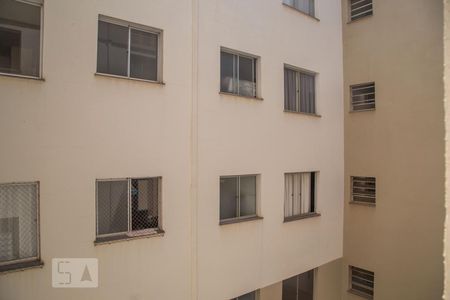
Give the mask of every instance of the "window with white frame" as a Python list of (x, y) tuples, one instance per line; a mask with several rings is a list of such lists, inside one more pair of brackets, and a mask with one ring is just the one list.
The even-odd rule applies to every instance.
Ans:
[(253, 56), (239, 53), (229, 50), (221, 49), (221, 92), (234, 94), (249, 97), (257, 97), (256, 82), (257, 73), (257, 58)]
[(154, 232), (161, 228), (160, 208), (161, 196), (161, 177), (154, 177), (152, 178), (133, 178), (119, 179), (97, 180), (97, 238), (120, 235), (128, 235), (130, 236)]
[(230, 299), (233, 300), (258, 300), (258, 295), (257, 291), (253, 291), (253, 292), (248, 293), (244, 295), (240, 296), (236, 298)]
[(351, 201), (355, 203), (359, 203), (374, 204), (376, 203), (376, 177), (351, 176)]
[(22, 183), (0, 184), (0, 266), (39, 260), (39, 222), (38, 205), (39, 185), (36, 181), (29, 183)]
[(373, 15), (373, 5), (372, 0), (350, 0), (350, 20), (352, 21), (368, 16)]
[(304, 273), (297, 275), (285, 280), (283, 280), (282, 285), (282, 300), (314, 300), (314, 276), (315, 270), (311, 270)]
[(373, 272), (352, 266), (349, 267), (350, 277), (349, 291), (353, 293), (357, 294), (368, 299), (373, 299), (374, 293), (374, 272)]
[(36, 77), (40, 77), (41, 59), (41, 35), (42, 19), (41, 15), (42, 7), (42, 0), (25, 0), (21, 1), (13, 0), (0, 0), (0, 73)]
[(107, 74), (151, 81), (161, 81), (161, 58), (160, 47), (162, 31), (145, 26), (114, 19), (108, 17), (99, 16), (98, 25), (97, 73), (103, 74)]
[(315, 74), (311, 72), (297, 70), (289, 67), (285, 67), (284, 72), (285, 93), (284, 107), (285, 111), (309, 113), (314, 114), (316, 113), (315, 96)]
[(285, 220), (294, 219), (299, 216), (316, 212), (316, 172), (303, 172), (299, 173), (285, 173), (285, 193), (284, 214)]
[(375, 110), (375, 83), (367, 83), (355, 85), (351, 86), (351, 107), (352, 111), (358, 111)]
[(257, 215), (257, 175), (243, 175), (241, 176), (226, 176), (220, 177), (220, 221), (228, 220), (251, 217)]
[(283, 3), (294, 8), (307, 14), (314, 17), (315, 15), (315, 0), (283, 0)]

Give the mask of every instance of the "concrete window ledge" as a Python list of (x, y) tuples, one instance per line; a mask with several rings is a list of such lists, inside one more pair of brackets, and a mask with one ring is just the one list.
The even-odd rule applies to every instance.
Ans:
[(244, 217), (232, 219), (222, 220), (219, 223), (219, 225), (224, 225), (240, 223), (245, 222), (258, 220), (262, 220), (264, 218), (260, 216), (252, 216), (250, 217)]
[(127, 241), (146, 238), (157, 237), (161, 237), (165, 234), (164, 230), (160, 229), (151, 232), (143, 234), (134, 235), (130, 234), (124, 234), (111, 236), (103, 237), (97, 237), (95, 241), (94, 240), (94, 245), (98, 245), (109, 244), (119, 242)]
[(0, 266), (0, 274), (8, 273), (12, 272), (23, 271), (28, 269), (37, 268), (42, 268), (44, 264), (43, 261), (39, 260), (35, 260), (27, 262), (20, 262), (12, 264)]
[(312, 213), (307, 213), (299, 215), (289, 217), (285, 217), (284, 219), (284, 223), (290, 222), (298, 220), (310, 218), (317, 217), (321, 216), (321, 214), (316, 212)]

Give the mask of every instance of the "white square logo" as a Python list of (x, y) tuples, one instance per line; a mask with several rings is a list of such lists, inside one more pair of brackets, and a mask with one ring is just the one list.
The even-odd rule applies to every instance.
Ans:
[(54, 258), (52, 261), (52, 286), (55, 288), (98, 288), (98, 259), (94, 258)]

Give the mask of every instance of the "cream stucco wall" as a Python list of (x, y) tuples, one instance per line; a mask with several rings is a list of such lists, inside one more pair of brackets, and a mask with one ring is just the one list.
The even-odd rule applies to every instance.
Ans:
[[(342, 256), (343, 196), (343, 139), (342, 60), (340, 0), (317, 1), (317, 14), (320, 22), (282, 5), (281, 1), (259, 0), (197, 0), (133, 1), (105, 0), (88, 1), (46, 0), (44, 7), (43, 81), (6, 77), (0, 77), (0, 183), (40, 180), (41, 253), (44, 267), (0, 275), (0, 300), (104, 299), (139, 300), (229, 299), (319, 266)], [(139, 176), (162, 176), (162, 224), (165, 236), (95, 246), (95, 179)], [(166, 85), (95, 76), (98, 14), (114, 17), (163, 30), (163, 79)], [(219, 175), (259, 173), (260, 183), (259, 210), (264, 219), (245, 223), (219, 226)], [(260, 90), (263, 101), (219, 95), (219, 59), (221, 46), (260, 55)], [(317, 207), (322, 216), (283, 224), (284, 172), (319, 170)], [(317, 109), (321, 117), (283, 113), (283, 66), (284, 62), (317, 72)], [(55, 257), (94, 257), (99, 259), (99, 289), (52, 289), (51, 284), (51, 259)]]
[[(375, 271), (375, 298), (384, 300), (409, 299), (441, 299), (443, 287), (443, 266), (442, 261), (444, 206), (444, 124), (442, 75), (443, 71), (442, 16), (442, 1), (418, 0), (375, 0), (374, 5), (374, 15), (343, 26), (344, 55), (345, 143), (345, 220), (344, 230), (343, 291), (344, 299), (359, 299), (347, 293), (348, 264)], [(349, 179), (351, 175), (376, 177), (377, 191), (377, 207), (350, 205), (350, 184)], [(349, 113), (349, 85), (373, 81), (376, 85), (376, 111)], [(343, 0), (343, 18), (347, 20), (347, 1)]]

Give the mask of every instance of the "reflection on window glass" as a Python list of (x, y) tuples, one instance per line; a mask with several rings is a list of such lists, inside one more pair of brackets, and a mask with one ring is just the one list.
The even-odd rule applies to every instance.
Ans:
[(247, 176), (242, 176), (220, 177), (220, 220), (251, 216), (256, 216), (256, 175), (245, 175)]
[(27, 4), (22, 2), (11, 0), (0, 0), (0, 73), (5, 73), (32, 76), (36, 77), (40, 76), (40, 41), (41, 19), (41, 7), (36, 5)]
[(256, 97), (256, 59), (254, 58), (243, 56), (222, 51), (221, 54), (221, 92), (231, 93), (249, 97)]
[(130, 68), (130, 77), (137, 78), (152, 80), (157, 81), (157, 63), (158, 35), (150, 33), (131, 29), (131, 45)]

